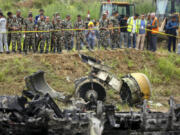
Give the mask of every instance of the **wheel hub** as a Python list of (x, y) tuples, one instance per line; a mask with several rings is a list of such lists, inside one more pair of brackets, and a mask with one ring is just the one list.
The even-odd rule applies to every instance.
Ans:
[(87, 90), (86, 97), (89, 101), (92, 95), (94, 97), (94, 99), (98, 99), (98, 93), (94, 90), (89, 90), (88, 92)]

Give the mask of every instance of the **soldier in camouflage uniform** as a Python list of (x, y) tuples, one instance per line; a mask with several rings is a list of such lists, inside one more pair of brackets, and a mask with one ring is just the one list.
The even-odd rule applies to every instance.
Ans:
[(118, 13), (116, 10), (114, 13), (113, 11), (113, 16), (111, 17), (110, 24), (112, 28), (110, 31), (112, 44), (111, 47), (113, 49), (119, 47), (119, 37), (120, 33), (119, 22), (117, 16), (118, 18)]
[[(38, 51), (39, 45), (40, 43), (40, 53), (43, 53), (44, 51), (45, 37), (45, 32), (38, 32), (37, 34), (36, 47), (36, 51)], [(45, 31), (45, 24), (44, 15), (40, 15), (40, 19), (37, 23), (36, 28), (37, 31)]]
[[(53, 52), (53, 50), (55, 47), (55, 32), (52, 32), (51, 35), (51, 45), (50, 49), (51, 47), (51, 52)], [(54, 27), (54, 26), (57, 22), (56, 18), (61, 15), (57, 12), (53, 15), (52, 23), (53, 27)]]
[(56, 19), (57, 21), (54, 25), (54, 29), (56, 30), (55, 35), (55, 48), (53, 48), (54, 54), (56, 51), (56, 49), (58, 53), (61, 54), (62, 52), (63, 47), (64, 43), (64, 37), (63, 39), (64, 33), (64, 31), (62, 31), (63, 27), (63, 22), (60, 18), (60, 16), (57, 16)]
[[(20, 30), (21, 32), (24, 25), (24, 19), (21, 15), (21, 11), (18, 9), (16, 13), (16, 16), (18, 23), (22, 26)], [(22, 37), (22, 33), (19, 33), (20, 37), (21, 39)], [(23, 43), (23, 45), (24, 45), (24, 44)]]
[(109, 28), (108, 30), (109, 26), (109, 20), (107, 19), (107, 15), (108, 14), (104, 13), (102, 19), (100, 20), (99, 27), (99, 31), (100, 37), (99, 41), (101, 46), (103, 46), (106, 50), (108, 48), (109, 40), (108, 42), (109, 36)]
[[(82, 49), (81, 47), (81, 43), (85, 44), (86, 46), (87, 47), (88, 47), (87, 42), (85, 39), (85, 37), (84, 30), (76, 30), (75, 37), (76, 35), (76, 50), (78, 50), (78, 51)], [(85, 29), (85, 25), (82, 19), (81, 20), (81, 15), (78, 15), (77, 17), (77, 21), (75, 22), (74, 27), (76, 29)]]
[(12, 31), (10, 27), (10, 25), (13, 19), (13, 15), (12, 12), (8, 12), (7, 15), (8, 16), (7, 21), (7, 28), (9, 33), (8, 34), (8, 47), (10, 47), (11, 41), (11, 31)]
[[(24, 49), (25, 55), (27, 53), (27, 49), (32, 47), (33, 48), (33, 52), (37, 51), (36, 50), (35, 41), (35, 33), (25, 33), (25, 38)], [(25, 25), (25, 31), (34, 31), (35, 30), (35, 26), (32, 14), (29, 14), (28, 18), (26, 19), (24, 23)]]
[(16, 50), (16, 42), (18, 47), (19, 53), (21, 53), (21, 33), (15, 31), (20, 31), (22, 29), (22, 25), (19, 23), (18, 22), (16, 16), (13, 16), (13, 20), (11, 22), (10, 27), (12, 30), (11, 36), (12, 40), (12, 50), (15, 54)]
[(53, 30), (53, 26), (51, 22), (50, 23), (50, 18), (48, 17), (46, 17), (45, 26), (45, 31), (48, 31), (46, 32), (45, 33), (45, 37), (46, 49), (45, 53), (48, 53), (49, 51), (49, 47), (51, 43), (51, 31)]
[[(67, 31), (67, 30), (65, 32), (66, 46), (66, 47), (68, 51), (72, 49), (71, 43), (72, 44), (73, 31), (69, 30), (71, 31)], [(67, 15), (66, 18), (65, 25), (65, 29), (73, 29), (72, 28), (72, 24), (70, 20), (71, 20), (71, 19), (70, 15)]]

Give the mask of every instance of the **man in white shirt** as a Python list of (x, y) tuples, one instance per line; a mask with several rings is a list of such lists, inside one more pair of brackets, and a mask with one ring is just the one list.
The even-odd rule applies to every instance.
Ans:
[(9, 51), (7, 41), (7, 36), (6, 32), (8, 32), (6, 30), (7, 22), (4, 16), (3, 17), (3, 13), (0, 13), (0, 53), (3, 53), (4, 50), (3, 45), (3, 43), (6, 49), (6, 53), (9, 54)]

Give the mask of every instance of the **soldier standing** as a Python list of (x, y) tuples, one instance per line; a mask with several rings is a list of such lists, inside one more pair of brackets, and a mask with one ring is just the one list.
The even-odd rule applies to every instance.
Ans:
[(111, 34), (112, 45), (111, 46), (112, 49), (119, 47), (119, 37), (120, 31), (118, 17), (118, 13), (116, 10), (113, 14), (113, 15), (110, 21), (112, 21), (110, 23), (112, 27), (111, 31), (110, 35)]
[(41, 31), (44, 31), (45, 29), (45, 24), (44, 15), (40, 15), (40, 19), (37, 23), (36, 28), (37, 31), (39, 31), (37, 34), (36, 47), (36, 51), (38, 51), (39, 45), (40, 43), (40, 53), (43, 53), (44, 51), (45, 37), (45, 33)]
[(8, 47), (10, 47), (11, 41), (11, 34), (12, 28), (11, 30), (10, 25), (13, 19), (13, 16), (12, 12), (8, 12), (7, 15), (8, 16), (7, 21), (8, 37)]
[(60, 16), (57, 16), (56, 19), (57, 21), (55, 25), (54, 26), (55, 31), (56, 29), (55, 36), (55, 47), (53, 48), (54, 54), (56, 51), (56, 49), (59, 54), (63, 53), (62, 52), (63, 45), (64, 41), (63, 40), (63, 36), (64, 32), (62, 31), (63, 27), (62, 20), (61, 22)]
[(109, 20), (107, 19), (107, 15), (108, 14), (104, 13), (102, 19), (100, 21), (99, 26), (100, 34), (99, 32), (100, 36), (100, 40), (99, 38), (100, 42), (99, 40), (100, 44), (101, 45), (106, 49), (107, 49), (109, 41), (108, 38), (109, 40), (109, 28), (108, 30), (109, 26)]
[(76, 50), (78, 50), (78, 51), (82, 49), (81, 44), (82, 43), (86, 45), (86, 47), (88, 47), (87, 43), (85, 39), (84, 30), (82, 30), (86, 28), (85, 27), (83, 20), (81, 19), (81, 15), (78, 15), (77, 18), (77, 20), (74, 25), (75, 29), (79, 29), (77, 30), (76, 31), (76, 36), (75, 34), (76, 38)]
[(72, 46), (71, 45), (72, 43), (73, 31), (69, 30), (68, 29), (72, 29), (71, 17), (72, 16), (68, 15), (66, 17), (65, 25), (65, 29), (67, 29), (65, 32), (65, 36), (66, 42), (65, 44), (68, 51), (71, 50), (72, 50)]
[(46, 49), (45, 53), (48, 53), (49, 52), (49, 48), (51, 41), (51, 32), (53, 29), (52, 23), (50, 22), (50, 18), (48, 17), (46, 17), (45, 26), (45, 31), (48, 31), (46, 32), (45, 33), (45, 37)]
[[(16, 16), (18, 23), (22, 26), (20, 30), (21, 32), (24, 24), (24, 19), (21, 15), (21, 11), (18, 9), (16, 13)], [(20, 39), (20, 41), (22, 37), (22, 33), (19, 33)], [(24, 46), (24, 43), (23, 44)]]
[[(51, 45), (50, 49), (51, 47), (51, 52), (53, 52), (53, 48), (55, 48), (55, 32), (51, 32)], [(53, 16), (52, 22), (53, 28), (56, 23), (58, 21), (56, 20), (57, 16), (61, 16), (60, 15), (57, 11)]]
[[(32, 45), (33, 51), (34, 53), (36, 51), (35, 40), (35, 33), (33, 32), (29, 32), (31, 33), (25, 33), (25, 40), (26, 42), (24, 44), (24, 51), (26, 55), (27, 53), (27, 49), (29, 48), (30, 49)], [(30, 13), (26, 21), (25, 22), (25, 31), (34, 31), (35, 30), (35, 26), (33, 18), (33, 15), (31, 14)]]
[(22, 25), (19, 23), (18, 22), (16, 17), (14, 14), (13, 18), (12, 23), (11, 21), (10, 27), (12, 30), (11, 36), (12, 40), (12, 52), (16, 53), (16, 42), (17, 44), (19, 53), (21, 53), (21, 33), (20, 33), (16, 31), (20, 31), (22, 29)]

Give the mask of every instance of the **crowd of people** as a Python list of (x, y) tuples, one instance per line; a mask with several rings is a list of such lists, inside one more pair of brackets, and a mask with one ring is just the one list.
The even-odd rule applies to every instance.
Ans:
[[(146, 48), (151, 51), (157, 51), (157, 35), (159, 31), (159, 23), (157, 18), (154, 13), (148, 14), (147, 16), (141, 15), (136, 14), (132, 17), (120, 15), (117, 11), (114, 11), (112, 16), (109, 19), (106, 12), (103, 13), (102, 17), (99, 21), (93, 20), (88, 16), (84, 21), (81, 16), (82, 15), (77, 15), (77, 19), (73, 25), (71, 21), (71, 16), (67, 15), (65, 19), (62, 19), (59, 13), (55, 13), (51, 20), (49, 16), (45, 16), (43, 9), (39, 9), (40, 14), (34, 17), (32, 12), (30, 11), (27, 18), (24, 19), (21, 15), (21, 11), (19, 9), (14, 16), (12, 12), (7, 12), (7, 17), (0, 10), (0, 53), (6, 52), (8, 54), (11, 52), (16, 53), (16, 52), (20, 53), (24, 52), (26, 54), (29, 52), (50, 53), (48, 52), (57, 53), (62, 53), (63, 48), (70, 52), (74, 47), (74, 41), (75, 43), (75, 49), (79, 51), (85, 47), (90, 50), (94, 50), (95, 46), (99, 48), (109, 49), (123, 48), (121, 47), (129, 48), (133, 48), (137, 50), (145, 50), (145, 39), (147, 42)], [(173, 17), (167, 24), (166, 28), (168, 32), (175, 36), (170, 36), (169, 39), (168, 50), (171, 51), (171, 42), (173, 42), (173, 51), (176, 52), (176, 31), (178, 28), (178, 24), (175, 17)]]

